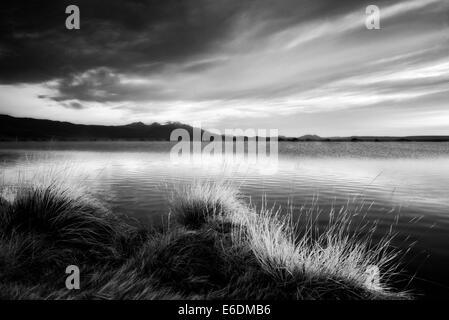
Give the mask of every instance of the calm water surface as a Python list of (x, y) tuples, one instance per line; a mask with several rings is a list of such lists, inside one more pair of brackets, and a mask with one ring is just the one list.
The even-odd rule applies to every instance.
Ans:
[(116, 212), (135, 216), (143, 221), (154, 223), (167, 214), (168, 189), (175, 184), (189, 183), (193, 180), (204, 179), (229, 178), (239, 185), (243, 194), (258, 207), (264, 200), (269, 204), (293, 209), (294, 214), (298, 214), (301, 207), (310, 207), (314, 201), (321, 211), (319, 221), (326, 222), (326, 214), (332, 205), (338, 208), (342, 206), (359, 207), (363, 205), (367, 220), (378, 221), (378, 238), (393, 224), (398, 236), (396, 245), (404, 248), (414, 243), (411, 252), (407, 254), (404, 266), (408, 273), (417, 277), (408, 286), (425, 297), (449, 299), (449, 143), (375, 143), (350, 142), (344, 143), (286, 142), (280, 143), (277, 171), (262, 164), (248, 164), (224, 158), (210, 158), (206, 162), (184, 161), (174, 163), (170, 161), (169, 151), (173, 144), (165, 142), (49, 142), (35, 143), (0, 143), (0, 178), (6, 183), (13, 183), (17, 178), (50, 168), (55, 171), (74, 168), (90, 190)]

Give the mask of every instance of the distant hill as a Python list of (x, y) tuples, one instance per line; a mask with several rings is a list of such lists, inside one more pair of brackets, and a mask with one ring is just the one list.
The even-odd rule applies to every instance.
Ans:
[[(171, 132), (176, 129), (184, 129), (188, 131), (191, 137), (193, 137), (193, 127), (177, 122), (172, 122), (165, 124), (154, 123), (147, 125), (141, 122), (137, 122), (126, 125), (116, 126), (88, 125), (75, 124), (67, 122), (63, 122), (28, 118), (17, 118), (6, 115), (0, 115), (0, 141), (41, 141), (50, 140), (73, 141), (117, 140), (124, 140), (165, 141), (169, 141)], [(300, 137), (288, 137), (280, 136), (278, 141), (305, 141), (342, 142), (346, 141), (351, 142), (361, 142), (365, 141), (374, 142), (400, 142), (415, 141), (436, 142), (449, 141), (449, 136), (413, 136), (399, 137), (377, 136), (365, 136), (333, 137), (325, 138), (314, 135), (305, 135)]]
[(47, 140), (129, 140), (169, 141), (171, 132), (176, 129), (181, 128), (186, 129), (192, 138), (193, 127), (180, 123), (160, 124), (156, 122), (149, 125), (139, 122), (121, 126), (82, 125), (65, 122), (27, 118), (17, 118), (5, 115), (0, 115), (0, 140), (4, 141), (19, 140), (34, 140), (34, 141)]

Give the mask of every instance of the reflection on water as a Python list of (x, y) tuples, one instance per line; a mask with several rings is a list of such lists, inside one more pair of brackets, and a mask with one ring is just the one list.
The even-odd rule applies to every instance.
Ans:
[(274, 171), (263, 163), (247, 163), (242, 159), (231, 159), (227, 157), (209, 157), (200, 161), (186, 161), (170, 162), (169, 150), (174, 143), (156, 142), (133, 142), (57, 143), (44, 143), (0, 144), (0, 158), (1, 178), (7, 182), (17, 180), (17, 175), (26, 176), (47, 168), (62, 168), (64, 172), (75, 170), (83, 174), (78, 175), (96, 196), (108, 203), (114, 211), (136, 216), (143, 221), (149, 220), (156, 221), (167, 212), (167, 188), (174, 184), (187, 183), (195, 179), (232, 179), (252, 202), (259, 206), (265, 194), (268, 205), (291, 206), (296, 213), (301, 206), (317, 201), (324, 214), (333, 206), (341, 206), (350, 203), (366, 202), (370, 208), (367, 214), (369, 219), (378, 220), (380, 231), (384, 231), (394, 222), (404, 245), (417, 241), (410, 257), (414, 257), (406, 268), (414, 272), (418, 268), (418, 278), (412, 284), (429, 296), (449, 296), (449, 282), (446, 271), (449, 266), (449, 156), (449, 143), (279, 143), (278, 169)]

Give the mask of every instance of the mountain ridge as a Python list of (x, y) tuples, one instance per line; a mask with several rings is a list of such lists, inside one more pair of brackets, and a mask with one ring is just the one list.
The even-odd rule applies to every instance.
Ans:
[(173, 130), (178, 129), (186, 129), (192, 136), (193, 127), (185, 124), (177, 123), (172, 123), (162, 124), (155, 122), (148, 125), (141, 122), (136, 122), (125, 125), (117, 125), (113, 126), (76, 124), (68, 122), (29, 118), (18, 118), (7, 115), (0, 115), (0, 140), (5, 141), (18, 140), (22, 141), (33, 140), (41, 141), (46, 140), (138, 140), (163, 141), (170, 141), (170, 135)]
[[(176, 129), (184, 129), (188, 131), (191, 137), (193, 137), (193, 127), (189, 125), (178, 122), (169, 122), (162, 124), (155, 122), (148, 124), (139, 121), (123, 125), (97, 125), (75, 124), (70, 122), (49, 120), (45, 119), (21, 118), (0, 114), (0, 141), (43, 141), (50, 140), (75, 141), (118, 140), (169, 141), (171, 132)], [(298, 137), (291, 137), (279, 136), (278, 141), (284, 141), (339, 142), (410, 142), (414, 141), (431, 142), (440, 142), (449, 141), (449, 136), (442, 135), (422, 136), (405, 136), (401, 137), (391, 136), (360, 136), (338, 137), (322, 137), (312, 134), (308, 134)]]

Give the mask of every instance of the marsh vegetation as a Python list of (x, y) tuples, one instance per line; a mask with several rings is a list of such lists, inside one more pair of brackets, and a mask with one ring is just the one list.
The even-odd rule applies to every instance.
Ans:
[[(170, 205), (167, 209), (165, 223), (159, 227), (144, 226), (130, 218), (112, 213), (93, 198), (82, 192), (75, 192), (53, 181), (43, 185), (22, 185), (15, 189), (12, 197), (0, 199), (0, 299), (330, 299), (397, 299), (410, 298), (409, 293), (392, 290), (390, 278), (398, 269), (398, 253), (390, 244), (392, 235), (388, 234), (379, 242), (374, 243), (370, 237), (370, 232), (351, 230), (351, 212), (344, 210), (329, 213), (331, 217), (326, 228), (317, 229), (312, 220), (304, 225), (293, 224), (291, 217), (280, 209), (262, 207), (257, 209), (245, 200), (232, 183), (203, 181), (176, 187), (171, 191)], [(81, 290), (67, 290), (65, 268), (69, 265), (78, 265), (81, 272)]]

